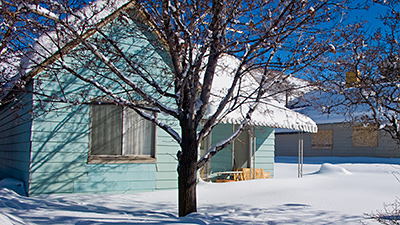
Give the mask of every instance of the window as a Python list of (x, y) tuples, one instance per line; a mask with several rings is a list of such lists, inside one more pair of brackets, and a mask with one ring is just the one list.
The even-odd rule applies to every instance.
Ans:
[(90, 117), (91, 119), (90, 144), (90, 154), (88, 162), (91, 163), (155, 163), (155, 125), (151, 122), (146, 120), (141, 117), (132, 109), (111, 105), (92, 105)]
[(353, 128), (352, 143), (354, 147), (377, 147), (378, 145), (378, 131), (376, 126), (354, 126)]
[(312, 149), (322, 149), (331, 150), (333, 147), (333, 130), (318, 130), (318, 132), (312, 134)]

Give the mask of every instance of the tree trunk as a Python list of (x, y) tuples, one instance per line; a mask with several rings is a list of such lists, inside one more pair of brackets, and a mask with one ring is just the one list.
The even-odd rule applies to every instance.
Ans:
[(179, 192), (178, 196), (179, 206), (179, 216), (183, 217), (193, 212), (197, 212), (196, 188), (197, 178), (197, 150), (198, 152), (196, 141), (196, 129), (185, 129), (182, 132), (181, 154), (180, 152), (178, 156), (179, 161), (178, 172), (178, 186)]

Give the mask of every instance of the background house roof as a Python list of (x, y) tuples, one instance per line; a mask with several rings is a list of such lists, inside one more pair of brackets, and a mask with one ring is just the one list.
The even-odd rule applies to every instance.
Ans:
[(372, 113), (369, 105), (360, 103), (354, 104), (346, 98), (353, 98), (354, 102), (357, 102), (356, 98), (358, 98), (360, 94), (355, 88), (349, 88), (343, 91), (332, 88), (329, 90), (313, 90), (298, 98), (292, 101), (289, 106), (291, 108), (297, 112), (304, 114), (310, 117), (318, 124), (329, 124), (350, 122), (357, 118), (364, 116), (371, 115)]

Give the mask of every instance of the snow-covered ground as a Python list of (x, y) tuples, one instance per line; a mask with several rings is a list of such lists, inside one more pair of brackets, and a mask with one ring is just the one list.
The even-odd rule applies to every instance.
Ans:
[(198, 186), (198, 212), (183, 218), (177, 218), (177, 190), (132, 194), (109, 195), (99, 194), (68, 194), (44, 195), (33, 197), (23, 197), (10, 190), (13, 185), (18, 189), (17, 185), (9, 182), (1, 182), (0, 197), (0, 224), (134, 224), (312, 224), (378, 224), (369, 218), (364, 213), (371, 213), (384, 209), (384, 203), (392, 203), (400, 193), (400, 159), (354, 158), (305, 158), (304, 173), (303, 178), (297, 178), (297, 166), (295, 158), (287, 157), (279, 157), (275, 166), (275, 179), (270, 179), (236, 182), (220, 184), (200, 182)]

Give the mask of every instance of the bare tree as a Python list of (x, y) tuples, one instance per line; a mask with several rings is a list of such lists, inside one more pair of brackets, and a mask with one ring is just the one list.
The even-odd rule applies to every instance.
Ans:
[(348, 45), (341, 49), (336, 50), (338, 53), (327, 58), (319, 71), (318, 79), (322, 85), (321, 91), (323, 94), (324, 98), (315, 99), (314, 103), (325, 113), (336, 113), (346, 115), (350, 122), (368, 124), (378, 128), (384, 131), (388, 134), (400, 145), (400, 126), (399, 121), (400, 117), (400, 104), (399, 100), (400, 94), (399, 78), (400, 72), (400, 48), (398, 43), (400, 36), (400, 13), (399, 9), (400, 5), (398, 1), (375, 1), (374, 6), (378, 4), (387, 10), (378, 17), (382, 25), (378, 27), (374, 26), (368, 21), (353, 24), (354, 32), (348, 34), (344, 34), (343, 37), (348, 40)]
[[(49, 0), (39, 1), (1, 0), (2, 41), (1, 46), (1, 62), (11, 65), (10, 61), (21, 60), (23, 64), (13, 65), (18, 74), (10, 76), (8, 71), (2, 74), (3, 89), (1, 95), (4, 103), (25, 89), (31, 79), (46, 79), (45, 74), (60, 82), (58, 91), (53, 94), (43, 93), (40, 84), (31, 90), (45, 102), (63, 102), (71, 104), (92, 104), (103, 103), (119, 105), (131, 108), (144, 118), (151, 121), (170, 135), (182, 147), (178, 153), (179, 215), (183, 216), (196, 211), (196, 172), (214, 155), (233, 141), (251, 121), (252, 114), (260, 104), (276, 93), (269, 93), (278, 85), (291, 74), (299, 73), (315, 63), (319, 57), (328, 52), (332, 52), (344, 42), (341, 36), (345, 32), (342, 20), (347, 9), (345, 2), (322, 0), (297, 1), (293, 0), (267, 1), (248, 1), (244, 0), (224, 1), (178, 1), (158, 0), (118, 1), (104, 0), (86, 4), (79, 1)], [(223, 118), (243, 104), (249, 105), (241, 123), (231, 136), (210, 149), (205, 155), (198, 159), (198, 148), (201, 142)], [(219, 60), (225, 56), (234, 57), (238, 63), (231, 67), (229, 88), (222, 95), (212, 114), (207, 113), (212, 96), (213, 80), (218, 72)], [(263, 75), (254, 83), (252, 92), (241, 91), (242, 80), (254, 71)], [(88, 88), (73, 92), (69, 85), (63, 85), (61, 74), (73, 75), (79, 83)], [(143, 55), (130, 51), (133, 44), (126, 44), (132, 39), (139, 43), (143, 37), (151, 41), (151, 46), (141, 46)], [(155, 117), (152, 113), (160, 113), (176, 120), (180, 128), (180, 132)], [(151, 58), (147, 52), (158, 52), (162, 58)], [(280, 72), (271, 74), (272, 69)], [(13, 84), (11, 91), (9, 83)]]
[(399, 218), (400, 208), (400, 203), (398, 197), (393, 203), (389, 204), (385, 204), (383, 210), (379, 210), (374, 213), (368, 214), (366, 215), (378, 221), (379, 223), (387, 225), (395, 225), (400, 224)]

